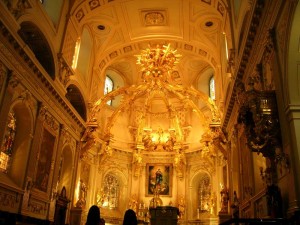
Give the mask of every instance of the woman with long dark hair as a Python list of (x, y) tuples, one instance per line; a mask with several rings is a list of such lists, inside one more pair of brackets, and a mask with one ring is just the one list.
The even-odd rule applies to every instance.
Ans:
[(96, 205), (92, 205), (94, 206), (91, 206), (88, 213), (87, 218), (85, 225), (105, 225), (105, 221), (100, 216), (100, 210), (98, 206)]
[(137, 225), (138, 223), (136, 214), (132, 209), (128, 209), (125, 213), (124, 216), (123, 225)]

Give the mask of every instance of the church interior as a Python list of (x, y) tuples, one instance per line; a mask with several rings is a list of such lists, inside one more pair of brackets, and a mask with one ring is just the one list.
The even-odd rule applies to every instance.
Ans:
[(140, 224), (157, 225), (207, 225), (221, 224), (232, 219), (284, 220), (286, 224), (299, 224), (300, 188), (300, 116), (300, 6), (299, 0), (0, 0), (0, 210), (0, 225), (25, 224), (84, 225), (90, 207), (97, 204), (106, 225), (122, 224), (124, 214), (127, 209), (134, 209)]

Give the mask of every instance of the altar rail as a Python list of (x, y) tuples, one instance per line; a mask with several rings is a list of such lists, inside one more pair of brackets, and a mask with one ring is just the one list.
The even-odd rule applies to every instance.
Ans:
[(234, 218), (227, 221), (221, 223), (218, 225), (265, 225), (263, 224), (270, 225), (297, 225), (292, 220), (281, 218), (272, 219), (270, 218), (266, 219), (252, 218), (254, 219), (246, 218)]

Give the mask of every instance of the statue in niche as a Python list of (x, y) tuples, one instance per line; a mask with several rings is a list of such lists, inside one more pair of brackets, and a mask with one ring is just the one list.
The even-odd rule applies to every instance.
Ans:
[(140, 170), (141, 172), (143, 158), (142, 157), (141, 150), (139, 149), (138, 148), (134, 154), (133, 159), (133, 164), (135, 168), (134, 169), (134, 175), (138, 177), (140, 174)]
[(87, 189), (87, 185), (81, 180), (80, 179), (79, 192), (79, 198), (76, 204), (76, 207), (80, 207), (81, 208), (85, 206), (86, 202)]
[(183, 195), (181, 196), (180, 197), (178, 203), (179, 214), (179, 218), (182, 219), (184, 217), (185, 211), (185, 200)]
[(30, 193), (33, 187), (33, 181), (31, 177), (27, 177), (26, 180), (26, 187), (24, 191), (22, 203), (22, 209), (27, 209), (28, 207), (29, 200), (30, 196)]
[(221, 208), (220, 213), (223, 213), (228, 214), (228, 206), (229, 196), (229, 192), (227, 188), (223, 185), (220, 193), (221, 195)]
[(11, 111), (8, 116), (8, 122), (7, 127), (6, 134), (4, 138), (4, 143), (2, 149), (3, 152), (8, 155), (11, 156), (12, 152), (13, 145), (15, 137), (16, 129), (16, 119), (13, 111)]
[(157, 132), (158, 136), (158, 143), (162, 143), (163, 142), (163, 138), (164, 132), (162, 128), (160, 127), (159, 127)]
[(176, 170), (177, 174), (177, 177), (182, 178), (183, 178), (183, 174), (185, 165), (186, 165), (186, 161), (184, 153), (183, 154), (182, 149), (177, 149), (176, 152), (174, 160), (174, 166)]

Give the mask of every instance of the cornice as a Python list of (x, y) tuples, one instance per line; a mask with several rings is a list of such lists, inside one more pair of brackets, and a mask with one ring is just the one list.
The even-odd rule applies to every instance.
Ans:
[(56, 100), (56, 104), (60, 105), (62, 108), (72, 119), (79, 127), (84, 128), (85, 126), (84, 121), (75, 114), (65, 101), (56, 90), (54, 86), (44, 75), (40, 69), (36, 66), (34, 61), (31, 60), (30, 56), (26, 53), (22, 47), (11, 33), (3, 23), (0, 19), (0, 35), (1, 35), (3, 39), (7, 41), (6, 43), (10, 49), (14, 51), (16, 55), (18, 55), (21, 60), (23, 61), (24, 65), (27, 65), (30, 70), (31, 74), (34, 75), (37, 80), (39, 80), (39, 84), (44, 91), (48, 94), (52, 95), (55, 99)]
[(240, 56), (237, 60), (237, 71), (234, 78), (234, 83), (231, 90), (229, 102), (225, 111), (226, 113), (222, 124), (223, 130), (226, 130), (231, 119), (232, 111), (236, 102), (236, 93), (237, 87), (241, 81), (245, 81), (247, 77), (251, 73), (255, 71), (256, 65), (260, 62), (262, 57), (265, 50), (266, 45), (267, 35), (269, 35), (269, 31), (274, 25), (275, 18), (277, 14), (280, 7), (280, 1), (272, 1), (269, 6), (264, 0), (257, 0), (254, 8), (249, 29), (247, 35), (245, 43), (243, 47), (243, 51)]
[(264, 1), (260, 0), (256, 3), (250, 26), (243, 51), (241, 55), (239, 64), (236, 75), (235, 80), (233, 87), (231, 91), (231, 96), (227, 108), (223, 123), (223, 128), (226, 128), (230, 119), (231, 115), (231, 112), (233, 108), (235, 103), (236, 91), (237, 80), (242, 80), (244, 73), (245, 72), (253, 45), (255, 37), (256, 36), (259, 25), (260, 19), (262, 17), (262, 13), (264, 6), (263, 2)]

